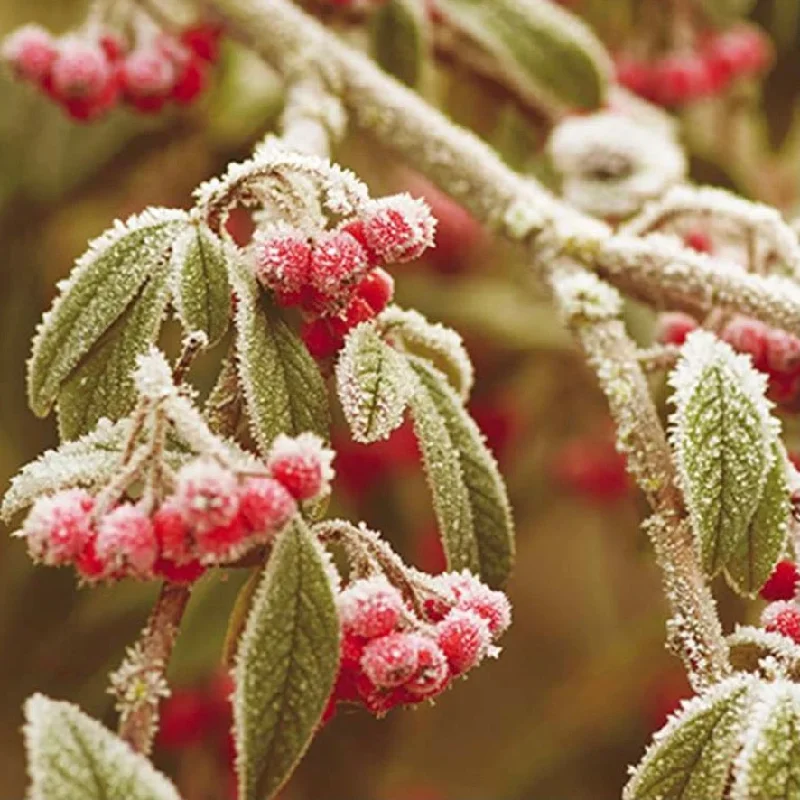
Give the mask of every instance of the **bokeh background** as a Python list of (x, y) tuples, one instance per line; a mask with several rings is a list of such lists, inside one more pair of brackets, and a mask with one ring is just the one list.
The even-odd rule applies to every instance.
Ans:
[[(407, 188), (428, 198), (440, 218), (439, 249), (428, 260), (396, 270), (399, 301), (459, 329), (469, 344), (479, 376), (471, 406), (508, 480), (518, 531), (518, 563), (509, 589), (516, 615), (499, 661), (487, 663), (430, 707), (394, 712), (380, 722), (360, 710), (342, 711), (321, 733), (282, 798), (340, 800), (600, 800), (618, 797), (628, 763), (637, 760), (651, 732), (687, 690), (679, 665), (663, 648), (665, 609), (653, 560), (638, 524), (647, 510), (625, 476), (602, 399), (560, 325), (520, 264), (459, 208), (373, 143), (349, 137), (337, 156), (358, 170), (377, 192)], [(151, 205), (188, 206), (193, 186), (245, 155), (273, 123), (282, 103), (277, 78), (254, 58), (228, 44), (211, 93), (192, 111), (144, 120), (121, 111), (90, 128), (69, 123), (47, 100), (1, 76), (0, 85), (0, 484), (56, 441), (53, 421), (35, 419), (25, 404), (24, 369), (35, 324), (86, 243), (114, 220)], [(78, 591), (71, 571), (34, 569), (20, 544), (4, 534), (0, 538), (0, 770), (3, 798), (21, 798), (26, 782), (20, 732), (22, 700), (35, 690), (77, 702), (89, 713), (115, 724), (106, 679), (145, 620), (157, 587), (134, 584)], [(681, 118), (694, 176), (794, 210), (800, 184), (796, 107), (800, 84), (797, 0), (759, 2), (751, 14), (776, 41), (777, 61), (763, 85), (749, 84), (688, 109)], [(207, 576), (196, 590), (170, 675), (178, 693), (155, 760), (177, 780), (187, 800), (228, 798), (225, 697), (219, 676), (219, 653), (230, 608), (245, 574)], [(408, 561), (435, 572), (443, 566), (429, 501), (411, 432), (404, 428), (386, 444), (364, 449), (340, 437), (333, 511), (382, 529)], [(548, 133), (541, 120), (451, 63), (432, 68), (424, 92), (450, 115), (483, 135), (513, 167), (549, 178), (542, 147)], [(615, 51), (670, 21), (663, 0), (575, 0), (570, 4), (592, 21)], [(85, 5), (77, 0), (4, 0), (0, 5), (0, 36), (31, 19), (63, 32), (80, 19)], [(719, 590), (726, 624), (758, 613)], [(654, 324), (649, 312), (630, 306), (631, 328), (644, 339)]]

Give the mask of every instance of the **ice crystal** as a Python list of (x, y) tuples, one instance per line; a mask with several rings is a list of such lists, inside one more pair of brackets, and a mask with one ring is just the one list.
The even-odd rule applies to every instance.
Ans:
[(110, 687), (108, 691), (116, 698), (115, 707), (123, 720), (146, 706), (156, 711), (161, 700), (170, 696), (170, 691), (163, 672), (164, 664), (148, 658), (139, 642), (127, 649), (125, 659), (117, 670), (110, 674)]

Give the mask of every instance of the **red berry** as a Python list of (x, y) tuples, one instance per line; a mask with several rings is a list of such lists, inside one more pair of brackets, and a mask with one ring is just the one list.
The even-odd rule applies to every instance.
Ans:
[(297, 511), (297, 506), (294, 499), (280, 482), (271, 478), (252, 478), (245, 481), (240, 490), (240, 513), (250, 531), (267, 536), (282, 528)]
[(769, 602), (782, 600), (786, 601), (794, 598), (800, 573), (796, 564), (790, 560), (779, 561), (768, 580), (761, 589), (760, 596)]
[(653, 72), (648, 63), (628, 56), (617, 60), (616, 65), (617, 79), (620, 84), (632, 92), (643, 97), (651, 97), (653, 89)]
[(181, 468), (176, 479), (176, 488), (171, 502), (181, 514), (185, 524), (193, 529), (196, 535), (203, 531), (225, 526), (232, 522), (238, 513), (238, 483), (236, 477), (228, 470), (214, 461), (200, 458), (193, 461)]
[(108, 565), (98, 557), (96, 550), (96, 538), (91, 538), (87, 542), (75, 562), (75, 568), (79, 575), (86, 581), (91, 582), (99, 580), (105, 577), (108, 573)]
[(653, 77), (653, 99), (663, 105), (670, 106), (679, 106), (710, 94), (712, 82), (705, 60), (694, 54), (674, 54), (663, 58), (655, 67)]
[(784, 601), (776, 601), (767, 606), (762, 613), (761, 621), (762, 625), (767, 631), (779, 633), (791, 639), (796, 643), (800, 645), (800, 610), (794, 602)]
[(361, 660), (361, 666), (365, 675), (370, 682), (380, 689), (388, 689), (401, 686), (414, 677), (419, 667), (420, 639), (417, 635), (406, 633), (394, 633), (372, 640), (365, 648)]
[(171, 501), (167, 501), (153, 514), (153, 524), (154, 532), (162, 557), (171, 563), (183, 564), (193, 562), (195, 558), (193, 536), (190, 528), (184, 521), (183, 515), (179, 508)]
[(660, 343), (680, 346), (684, 343), (688, 335), (699, 327), (697, 321), (689, 315), (681, 312), (668, 312), (659, 315), (656, 334), (656, 338)]
[(454, 609), (436, 626), (437, 641), (447, 660), (454, 675), (459, 675), (477, 666), (487, 653), (491, 642), (491, 635), (488, 622), (473, 612)]
[(769, 330), (766, 325), (756, 320), (746, 317), (738, 316), (729, 322), (719, 336), (738, 352), (750, 355), (754, 366), (758, 369), (765, 369), (767, 352), (767, 337)]
[(768, 329), (766, 336), (766, 363), (769, 370), (779, 373), (788, 374), (796, 372), (800, 366), (800, 339), (779, 329)]
[(402, 263), (416, 259), (434, 243), (436, 223), (427, 204), (422, 200), (413, 198), (410, 194), (399, 194), (373, 201), (364, 216), (365, 234), (369, 248), (385, 263)]
[(56, 43), (48, 31), (38, 25), (26, 25), (17, 29), (4, 40), (0, 49), (0, 56), (14, 71), (19, 78), (35, 83), (42, 83), (50, 74), (58, 53)]
[(422, 699), (431, 697), (442, 692), (449, 681), (451, 674), (447, 659), (435, 640), (427, 636), (418, 633), (409, 635), (417, 641), (417, 655), (418, 667), (412, 678), (405, 683), (403, 688), (415, 696)]
[(169, 97), (176, 79), (176, 71), (171, 61), (156, 47), (141, 47), (126, 56), (120, 70), (122, 86), (126, 101), (144, 113), (154, 113), (161, 110)]
[(309, 280), (312, 248), (304, 234), (288, 226), (279, 226), (256, 235), (253, 247), (256, 277), (266, 287), (275, 291), (277, 301), (284, 305), (295, 304), (288, 299), (293, 297), (296, 302), (300, 293)]
[(204, 575), (206, 571), (206, 567), (198, 560), (191, 561), (179, 564), (175, 562), (159, 556), (153, 566), (153, 573), (158, 576), (170, 582), (184, 584), (191, 584), (195, 582)]
[(59, 492), (55, 495), (40, 497), (34, 504), (20, 532), (26, 541), (29, 553), (34, 560), (50, 565), (61, 565), (70, 563), (80, 556), (89, 542), (94, 539), (94, 498), (85, 490), (76, 488)]
[(394, 294), (395, 282), (391, 275), (380, 267), (370, 272), (357, 286), (355, 290), (355, 298), (362, 300), (371, 308), (374, 314), (378, 314), (385, 309), (392, 299)]
[(120, 61), (126, 52), (126, 43), (121, 37), (113, 33), (108, 32), (101, 35), (99, 39), (99, 43), (109, 61), (113, 63)]
[(312, 248), (309, 275), (310, 286), (316, 291), (328, 308), (335, 309), (345, 306), (351, 297), (353, 288), (367, 272), (369, 265), (366, 250), (353, 236), (344, 230), (323, 233), (317, 240)]
[(52, 74), (53, 88), (62, 99), (81, 99), (89, 101), (99, 99), (104, 93), (113, 75), (107, 56), (98, 44), (78, 39), (69, 39), (63, 41), (59, 48), (58, 55), (52, 66)]
[(338, 607), (342, 625), (345, 632), (365, 639), (372, 639), (388, 635), (396, 629), (404, 615), (405, 607), (402, 596), (397, 588), (390, 584), (386, 578), (381, 576), (354, 581), (338, 597)]
[(451, 593), (455, 600), (455, 607), (464, 611), (469, 611), (473, 612), (486, 621), (493, 638), (499, 638), (511, 624), (511, 607), (507, 596), (501, 591), (491, 589), (468, 571), (457, 572), (446, 573), (437, 577), (437, 583)]
[(222, 30), (220, 26), (207, 23), (199, 23), (185, 29), (180, 36), (181, 43), (191, 50), (195, 55), (206, 62), (213, 63), (219, 59), (220, 41)]
[(280, 482), (296, 500), (307, 500), (325, 494), (329, 491), (329, 482), (333, 476), (331, 465), (333, 453), (325, 447), (321, 439), (310, 433), (304, 433), (294, 438), (281, 434), (275, 440), (267, 461), (267, 465), (273, 478)]
[(312, 357), (318, 360), (322, 360), (335, 356), (344, 344), (344, 335), (333, 328), (329, 318), (319, 318), (303, 324), (301, 331), (301, 337)]
[(158, 545), (150, 517), (140, 506), (131, 504), (120, 504), (101, 518), (98, 524), (96, 544), (96, 553), (100, 560), (108, 565), (112, 572), (131, 575), (140, 578), (152, 577), (152, 569), (158, 555)]
[(195, 540), (198, 556), (203, 564), (212, 564), (227, 561), (232, 561), (241, 556), (248, 546), (248, 528), (241, 516), (237, 514), (229, 522), (211, 527), (203, 527), (195, 532)]
[(684, 238), (685, 245), (698, 252), (709, 254), (713, 252), (713, 243), (709, 235), (704, 232), (699, 230), (687, 232)]
[(206, 89), (208, 78), (208, 71), (206, 66), (200, 59), (194, 58), (178, 68), (176, 80), (172, 88), (171, 97), (175, 102), (181, 105), (190, 105)]

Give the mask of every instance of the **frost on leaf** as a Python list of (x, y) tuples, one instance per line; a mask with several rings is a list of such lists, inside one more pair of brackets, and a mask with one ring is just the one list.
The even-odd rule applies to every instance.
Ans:
[(714, 686), (703, 694), (686, 703), (655, 736), (643, 759), (633, 772), (630, 780), (623, 791), (623, 800), (722, 800), (733, 760), (739, 747), (739, 738), (745, 723), (755, 683), (754, 679), (744, 676), (735, 676)]
[(316, 364), (300, 339), (284, 320), (265, 294), (260, 292), (254, 279), (241, 263), (234, 265), (234, 286), (237, 297), (236, 326), (236, 355), (239, 379), (244, 395), (252, 433), (262, 455), (266, 456), (275, 438), (280, 434), (298, 435), (303, 432), (314, 432), (327, 442), (329, 437), (330, 415), (326, 387)]
[(224, 335), (229, 326), (231, 310), (231, 291), (228, 278), (228, 256), (225, 245), (208, 227), (201, 223), (189, 227), (178, 236), (174, 243), (172, 253), (172, 264), (176, 304), (179, 316), (187, 331), (202, 331), (208, 338), (208, 344), (213, 345)]
[(28, 800), (180, 800), (179, 794), (169, 780), (154, 769), (147, 759), (133, 751), (128, 745), (97, 722), (69, 703), (53, 701), (39, 694), (30, 697), (25, 706), (26, 723), (24, 729), (31, 781)]
[(290, 776), (312, 739), (333, 686), (339, 663), (339, 624), (328, 557), (304, 523), (298, 520), (281, 534), (274, 548), (260, 585), (255, 593), (236, 657), (234, 707), (234, 729), (241, 800), (267, 800), (275, 795)]
[(474, 381), (474, 371), (468, 354), (461, 338), (457, 332), (438, 323), (431, 323), (416, 311), (401, 309), (392, 305), (379, 316), (380, 328), (387, 338), (398, 348), (412, 355), (420, 356), (433, 362), (448, 378), (456, 390), (465, 401), (468, 397)]
[[(32, 356), (28, 365), (28, 395), (32, 410), (42, 417), (49, 412), (64, 384), (78, 370), (87, 373), (92, 364), (111, 355), (107, 340), (120, 340), (125, 329), (148, 324), (152, 330), (151, 313), (141, 320), (136, 312), (154, 293), (162, 304), (157, 310), (159, 322), (166, 300), (163, 288), (172, 240), (186, 223), (187, 217), (183, 211), (153, 209), (117, 225), (91, 243), (86, 253), (79, 259), (50, 311), (46, 313), (34, 339)], [(129, 336), (131, 349), (145, 336), (143, 330), (137, 337)], [(116, 379), (125, 384), (126, 375), (120, 373)], [(93, 388), (86, 384), (81, 390), (87, 394)], [(102, 405), (103, 397), (94, 401)], [(110, 386), (100, 387), (110, 391)]]
[(699, 331), (690, 335), (684, 346), (681, 359), (670, 377), (675, 410), (671, 417), (671, 438), (680, 480), (695, 535), (699, 543), (704, 569), (712, 576), (720, 572), (737, 551), (759, 506), (767, 478), (775, 459), (774, 446), (779, 425), (770, 415), (770, 403), (764, 398), (765, 378), (752, 367), (748, 357), (735, 354), (731, 348), (707, 332)]
[(759, 686), (748, 725), (743, 736), (744, 745), (734, 764), (734, 779), (730, 794), (730, 800), (796, 800), (800, 797), (800, 686), (784, 680), (778, 680), (773, 683), (765, 683)]
[[(447, 498), (438, 496), (438, 491), (446, 491), (446, 485), (437, 491), (437, 476), (428, 469), (429, 479), (433, 486), (435, 500), (444, 509), (436, 511), (445, 541), (445, 548), (451, 569), (456, 569), (460, 558), (472, 557), (473, 540), (477, 556), (477, 572), (483, 581), (493, 588), (500, 588), (506, 583), (513, 565), (515, 552), (514, 527), (505, 485), (495, 460), (486, 445), (483, 436), (443, 374), (426, 361), (412, 356), (409, 362), (417, 377), (425, 409), (435, 410), (439, 420), (434, 424), (414, 420), (419, 432), (428, 426), (436, 432), (440, 424), (449, 438), (459, 468), (460, 484), (456, 498), (464, 491), (466, 509), (452, 517), (446, 512)], [(434, 465), (439, 444), (427, 445), (421, 440), (424, 455), (431, 446), (430, 463)], [(464, 526), (463, 532), (452, 533), (444, 525), (451, 520)], [(450, 469), (446, 468), (443, 475), (449, 479)]]
[(775, 443), (774, 448), (774, 462), (768, 474), (759, 504), (747, 528), (746, 534), (741, 539), (725, 568), (726, 576), (734, 589), (741, 594), (754, 597), (768, 579), (785, 550), (789, 528), (790, 498), (786, 470), (786, 455), (782, 445)]
[(759, 672), (764, 664), (779, 664), (781, 669), (788, 675), (795, 678), (800, 678), (800, 646), (782, 634), (750, 626), (738, 626), (727, 638), (731, 664), (734, 670), (753, 673)]
[(405, 412), (414, 389), (414, 380), (405, 358), (385, 342), (371, 323), (365, 323), (358, 326), (349, 333), (336, 366), (337, 389), (343, 411), (356, 441), (368, 443), (385, 439), (402, 424)]

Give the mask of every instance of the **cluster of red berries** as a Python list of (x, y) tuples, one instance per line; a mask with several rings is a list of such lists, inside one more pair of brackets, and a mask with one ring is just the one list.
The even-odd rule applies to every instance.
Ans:
[(253, 244), (255, 274), (261, 283), (273, 292), (279, 306), (299, 306), (307, 317), (301, 334), (310, 353), (317, 359), (324, 359), (336, 354), (343, 345), (346, 333), (355, 326), (373, 318), (385, 308), (393, 297), (394, 280), (380, 265), (406, 262), (416, 259), (434, 243), (435, 221), (424, 201), (413, 198), (406, 193), (370, 201), (358, 217), (345, 221), (336, 228), (313, 235), (287, 225), (276, 225), (258, 233)]
[(761, 597), (769, 602), (762, 614), (761, 624), (767, 631), (779, 633), (791, 639), (796, 643), (800, 645), (800, 608), (797, 603), (797, 592), (800, 573), (796, 564), (792, 561), (785, 560), (778, 563), (771, 576), (760, 592)]
[(331, 719), (339, 702), (358, 703), (375, 715), (382, 716), (396, 706), (417, 704), (441, 694), (455, 678), (464, 674), (479, 664), (486, 656), (497, 652), (494, 644), (509, 626), (511, 614), (509, 601), (504, 593), (490, 589), (467, 571), (459, 573), (446, 573), (431, 579), (436, 593), (425, 604), (425, 620), (419, 619), (407, 605), (398, 589), (382, 576), (355, 580), (339, 595), (339, 610), (343, 632), (340, 672), (323, 719)]
[(198, 458), (182, 467), (176, 477), (173, 493), (154, 511), (142, 502), (120, 502), (108, 510), (100, 508), (96, 498), (84, 489), (75, 488), (42, 497), (35, 503), (21, 530), (33, 560), (52, 566), (73, 565), (84, 581), (117, 580), (128, 577), (144, 580), (158, 577), (189, 583), (201, 577), (207, 566), (235, 560), (252, 547), (267, 541), (285, 525), (297, 511), (297, 502), (327, 493), (332, 455), (313, 434), (304, 434), (294, 439), (279, 436), (268, 459), (266, 476), (242, 476), (208, 458)]
[(620, 84), (650, 101), (666, 107), (681, 106), (700, 99), (720, 94), (735, 80), (760, 74), (770, 65), (772, 55), (768, 40), (759, 30), (749, 26), (740, 26), (709, 35), (696, 51), (685, 53), (672, 53), (652, 62), (629, 57), (617, 60), (617, 77)]
[(109, 31), (93, 37), (75, 34), (56, 39), (45, 29), (35, 25), (26, 25), (16, 30), (2, 44), (1, 56), (19, 79), (32, 83), (63, 108), (72, 119), (85, 122), (99, 119), (121, 102), (142, 113), (158, 113), (170, 101), (183, 105), (191, 104), (206, 88), (210, 66), (218, 59), (221, 28), (207, 24), (198, 24), (185, 29), (178, 37), (162, 32), (146, 43), (138, 43), (130, 50), (123, 38)]

